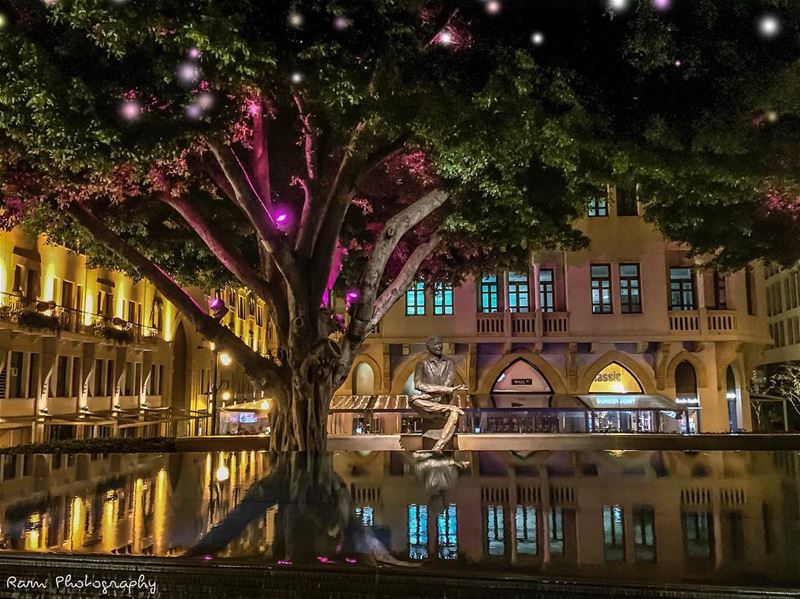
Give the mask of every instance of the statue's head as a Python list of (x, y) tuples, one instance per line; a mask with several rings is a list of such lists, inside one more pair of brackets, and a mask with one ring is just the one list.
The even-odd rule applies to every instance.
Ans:
[(443, 345), (441, 337), (437, 336), (430, 336), (426, 341), (426, 346), (429, 352), (437, 357), (441, 357), (443, 352)]

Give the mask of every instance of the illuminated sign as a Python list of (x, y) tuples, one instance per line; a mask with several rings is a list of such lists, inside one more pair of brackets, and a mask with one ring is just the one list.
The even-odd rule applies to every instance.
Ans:
[(596, 375), (589, 389), (589, 393), (594, 394), (602, 394), (607, 393), (612, 394), (643, 393), (641, 385), (631, 372), (618, 363), (615, 362), (608, 365)]
[(533, 384), (533, 380), (529, 378), (516, 378), (511, 380), (512, 385), (531, 385)]
[(254, 412), (242, 412), (239, 416), (239, 423), (244, 424), (257, 423), (257, 417)]
[(686, 405), (700, 405), (699, 398), (695, 397), (677, 397), (675, 401), (677, 404)]
[(616, 396), (610, 396), (606, 397), (598, 397), (593, 399), (598, 407), (632, 407), (636, 405), (636, 398), (632, 397), (628, 398)]

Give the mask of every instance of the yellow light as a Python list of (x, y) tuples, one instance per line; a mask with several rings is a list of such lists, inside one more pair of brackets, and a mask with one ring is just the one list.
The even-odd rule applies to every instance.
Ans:
[(93, 302), (95, 291), (93, 287), (88, 287), (85, 297), (84, 316), (84, 325), (88, 326), (92, 324)]
[(46, 268), (45, 277), (45, 285), (44, 294), (42, 298), (45, 301), (51, 301), (55, 299), (55, 263), (49, 263)]
[(231, 392), (226, 390), (222, 394), (222, 399), (223, 401), (227, 401), (231, 399)]
[(214, 351), (216, 348), (216, 346), (214, 342), (209, 342), (209, 347), (211, 351)]
[(271, 406), (269, 399), (265, 399), (260, 402), (260, 409), (263, 410), (269, 410)]
[(219, 358), (222, 365), (224, 366), (228, 366), (232, 364), (233, 360), (231, 356), (227, 353), (223, 352), (224, 353), (219, 354)]
[(215, 473), (215, 477), (216, 481), (221, 483), (227, 481), (230, 477), (230, 471), (228, 467), (223, 464), (221, 464), (218, 468)]

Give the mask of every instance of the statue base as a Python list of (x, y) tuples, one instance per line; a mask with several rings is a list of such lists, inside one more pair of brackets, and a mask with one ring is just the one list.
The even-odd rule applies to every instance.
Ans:
[[(403, 449), (407, 451), (432, 450), (434, 446), (441, 436), (442, 429), (429, 429), (421, 434), (401, 434), (400, 443)], [(448, 451), (452, 451), (456, 449), (456, 442), (457, 435), (453, 435), (455, 436), (445, 445), (444, 450)]]

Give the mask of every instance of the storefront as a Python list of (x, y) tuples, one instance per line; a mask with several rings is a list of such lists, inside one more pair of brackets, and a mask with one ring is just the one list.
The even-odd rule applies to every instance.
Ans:
[(219, 435), (268, 435), (271, 430), (269, 415), (272, 401), (268, 399), (262, 399), (227, 407), (223, 407), (220, 411)]

